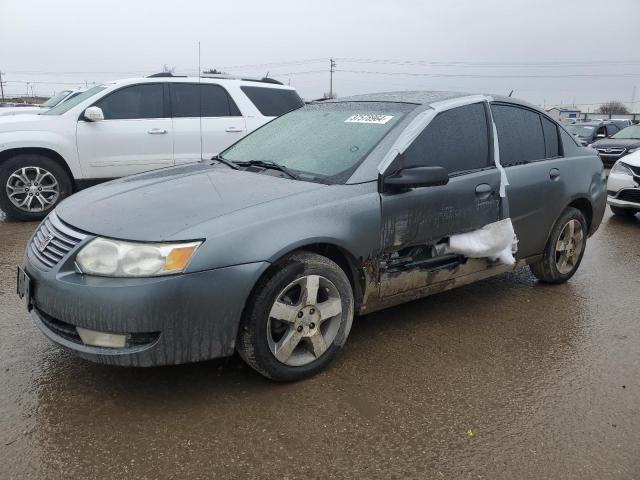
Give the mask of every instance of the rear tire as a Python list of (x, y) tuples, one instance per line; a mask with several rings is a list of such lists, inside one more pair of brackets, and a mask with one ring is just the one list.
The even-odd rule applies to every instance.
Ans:
[(246, 306), (240, 327), (236, 349), (247, 364), (266, 377), (278, 381), (295, 381), (314, 375), (326, 367), (346, 342), (354, 316), (354, 300), (351, 285), (344, 271), (330, 259), (310, 252), (299, 251), (288, 256), (276, 264), (257, 284)]
[(72, 182), (66, 171), (58, 162), (44, 155), (27, 153), (16, 155), (0, 164), (0, 207), (11, 219), (23, 221), (37, 221), (42, 219), (55, 208), (58, 203), (72, 193)]
[(610, 205), (610, 208), (613, 214), (617, 216), (630, 217), (634, 217), (638, 211), (633, 209), (624, 208), (613, 206)]
[(544, 250), (542, 259), (530, 265), (531, 272), (542, 282), (553, 284), (564, 283), (574, 275), (580, 264), (586, 248), (587, 238), (587, 222), (582, 212), (574, 208), (570, 207), (563, 212), (554, 225)]

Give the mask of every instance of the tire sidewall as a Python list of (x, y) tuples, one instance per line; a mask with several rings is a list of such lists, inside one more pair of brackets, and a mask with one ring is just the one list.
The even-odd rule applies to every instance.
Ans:
[[(59, 163), (52, 159), (43, 155), (35, 154), (19, 154), (0, 163), (0, 208), (6, 213), (8, 217), (16, 220), (29, 221), (34, 221), (41, 220), (57, 206), (61, 201), (72, 193), (72, 184), (68, 174), (65, 170)], [(17, 170), (24, 167), (39, 167), (47, 170), (53, 175), (58, 183), (60, 191), (57, 202), (45, 210), (36, 212), (29, 212), (22, 210), (14, 205), (9, 199), (6, 193), (6, 187), (9, 177)]]
[[(568, 208), (561, 216), (556, 223), (550, 237), (544, 257), (544, 261), (547, 262), (547, 266), (552, 275), (555, 282), (561, 283), (567, 281), (575, 274), (579, 267), (586, 250), (588, 233), (586, 220), (582, 212), (574, 208)], [(565, 226), (571, 220), (577, 220), (581, 226), (583, 235), (583, 241), (582, 248), (578, 260), (570, 272), (563, 274), (557, 268), (555, 256), (556, 250), (555, 250), (557, 242)]]
[[(290, 381), (304, 378), (313, 375), (326, 367), (345, 343), (352, 325), (354, 313), (354, 302), (352, 288), (346, 275), (339, 266), (327, 258), (314, 254), (302, 252), (290, 256), (276, 266), (277, 270), (256, 288), (244, 316), (242, 328), (249, 330), (251, 343), (254, 350), (254, 357), (259, 366), (258, 370), (270, 378), (280, 381)], [(277, 296), (287, 285), (305, 275), (320, 275), (331, 281), (336, 287), (340, 295), (342, 306), (341, 325), (331, 346), (317, 359), (308, 365), (298, 366), (285, 365), (275, 358), (269, 347), (267, 340), (267, 330), (269, 313)]]

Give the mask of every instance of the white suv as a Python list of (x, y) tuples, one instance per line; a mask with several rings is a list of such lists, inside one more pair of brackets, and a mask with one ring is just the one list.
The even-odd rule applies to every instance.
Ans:
[(0, 117), (0, 208), (11, 218), (23, 220), (42, 219), (60, 201), (74, 191), (103, 181), (154, 169), (208, 159), (249, 133), (279, 115), (303, 106), (303, 102), (294, 89), (272, 79), (254, 80), (216, 76), (196, 78), (159, 74), (152, 77), (121, 80), (93, 87), (40, 115), (21, 115)]

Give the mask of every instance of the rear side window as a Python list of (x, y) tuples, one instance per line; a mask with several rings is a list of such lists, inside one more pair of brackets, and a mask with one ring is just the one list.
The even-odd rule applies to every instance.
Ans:
[(217, 85), (197, 84), (183, 84), (178, 83), (170, 85), (171, 89), (171, 93), (172, 113), (174, 118), (177, 117), (216, 117), (239, 116), (240, 113), (237, 107), (224, 88)]
[(240, 116), (240, 113), (236, 105), (224, 88), (216, 85), (200, 85), (202, 92), (202, 116), (205, 117), (232, 116)]
[(304, 103), (297, 93), (293, 90), (270, 88), (247, 86), (242, 86), (241, 89), (264, 116), (279, 116), (304, 106)]
[(164, 118), (164, 101), (163, 88), (162, 84), (142, 84), (122, 88), (110, 94), (97, 102), (95, 106), (100, 107), (103, 112), (105, 120), (120, 119), (139, 119)]
[(552, 158), (556, 157), (561, 156), (559, 145), (558, 129), (555, 123), (543, 116), (541, 116), (542, 122), (545, 142), (546, 154), (546, 158)]
[(406, 150), (403, 156), (404, 166), (443, 166), (451, 173), (474, 170), (490, 166), (489, 157), (489, 134), (486, 111), (483, 104), (473, 104), (448, 110), (438, 114), (435, 118)]
[(498, 133), (498, 140), (501, 164), (506, 167), (543, 159), (546, 157), (546, 152), (543, 131), (539, 114), (527, 109), (509, 105), (493, 104), (491, 108), (493, 117)]

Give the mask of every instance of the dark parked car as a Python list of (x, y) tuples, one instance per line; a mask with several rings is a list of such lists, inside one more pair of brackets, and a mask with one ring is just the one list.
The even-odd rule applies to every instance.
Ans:
[[(593, 150), (580, 147), (570, 134), (537, 108), (511, 98), (436, 92), (408, 92), (358, 96), (308, 105), (266, 124), (210, 161), (136, 175), (86, 190), (62, 202), (42, 223), (27, 246), (24, 265), (18, 272), (18, 292), (25, 300), (36, 324), (49, 339), (85, 358), (107, 364), (141, 366), (184, 363), (232, 355), (236, 349), (248, 364), (269, 378), (285, 381), (306, 377), (325, 367), (345, 344), (355, 314), (363, 314), (490, 277), (527, 264), (542, 282), (561, 283), (573, 276), (585, 252), (587, 237), (600, 226), (606, 198), (601, 162)], [(506, 228), (508, 250), (503, 254), (455, 253), (453, 239), (483, 238), (491, 243), (490, 225), (514, 226), (518, 242), (516, 258), (512, 259), (513, 229)]]
[(566, 129), (573, 135), (577, 137), (582, 146), (587, 146), (600, 139), (606, 138), (616, 133), (622, 129), (612, 121), (594, 121), (592, 122), (582, 122), (569, 125), (566, 125)]
[(612, 167), (615, 162), (626, 155), (640, 149), (640, 125), (632, 125), (616, 133), (609, 138), (599, 140), (593, 143), (591, 147), (597, 150), (603, 162), (604, 166), (608, 168)]

